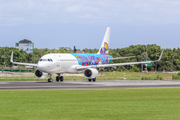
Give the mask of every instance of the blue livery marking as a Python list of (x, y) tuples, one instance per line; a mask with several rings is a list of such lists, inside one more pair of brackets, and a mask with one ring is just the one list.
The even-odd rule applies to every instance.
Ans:
[(78, 60), (78, 64), (83, 66), (94, 65), (98, 65), (99, 63), (103, 64), (107, 64), (111, 61), (108, 61), (108, 58), (113, 58), (113, 57), (109, 55), (97, 54), (82, 54), (78, 53), (80, 54), (76, 53), (72, 53), (73, 56)]

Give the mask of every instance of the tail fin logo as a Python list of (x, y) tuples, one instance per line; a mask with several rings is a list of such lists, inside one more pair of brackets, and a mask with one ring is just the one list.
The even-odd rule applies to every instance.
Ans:
[(108, 51), (109, 48), (107, 43), (105, 41), (104, 43), (104, 47), (101, 48), (100, 53), (101, 54), (107, 54), (106, 51)]
[(109, 48), (107, 43), (105, 41), (104, 46), (106, 50), (106, 52)]

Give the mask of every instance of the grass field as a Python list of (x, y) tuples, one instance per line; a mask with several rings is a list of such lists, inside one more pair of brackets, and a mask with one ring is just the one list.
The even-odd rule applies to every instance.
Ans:
[[(161, 76), (162, 80), (172, 80), (172, 75), (177, 75), (174, 73), (147, 73), (131, 72), (100, 72), (98, 78), (97, 76), (97, 80), (141, 80), (143, 78), (147, 78), (149, 80), (157, 80), (158, 75), (159, 76), (158, 81)], [(35, 77), (17, 77), (11, 76), (13, 77), (0, 77), (0, 81), (47, 81), (48, 78), (42, 79), (38, 79), (34, 76)], [(83, 76), (64, 76), (64, 80), (85, 80), (87, 79)], [(53, 80), (57, 80), (54, 78), (57, 76), (52, 76)]]
[(180, 88), (142, 88), (140, 89), (90, 89), (68, 90), (18, 90), (0, 91), (0, 120), (61, 120), (122, 120), (120, 119), (127, 120), (180, 120)]

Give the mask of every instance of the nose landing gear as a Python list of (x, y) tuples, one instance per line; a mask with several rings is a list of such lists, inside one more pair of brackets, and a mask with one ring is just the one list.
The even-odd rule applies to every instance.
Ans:
[(48, 82), (53, 82), (53, 79), (51, 78), (52, 74), (49, 74), (50, 78), (49, 77)]
[(54, 79), (50, 78), (49, 77), (48, 82), (53, 82), (53, 80)]
[(52, 74), (49, 74), (50, 79), (49, 77), (48, 82), (53, 82), (53, 79), (51, 78)]

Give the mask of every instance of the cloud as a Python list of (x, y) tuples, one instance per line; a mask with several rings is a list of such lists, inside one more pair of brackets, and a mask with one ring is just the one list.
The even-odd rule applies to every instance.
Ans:
[(61, 22), (63, 23), (67, 21), (73, 23), (86, 23), (89, 19), (88, 23), (92, 22), (97, 24), (101, 23), (102, 24), (112, 23), (117, 24), (180, 24), (180, 0), (145, 0), (147, 1), (141, 0), (126, 1), (116, 0), (90, 0), (92, 1), (86, 0), (42, 0), (44, 1), (36, 0), (9, 0), (7, 1), (1, 1), (0, 8), (0, 21), (1, 25), (4, 24), (13, 24), (11, 25), (18, 24), (41, 24)]
[(88, 18), (92, 18), (94, 17), (90, 14), (87, 14), (83, 15), (79, 15), (79, 18), (90, 19)]
[(78, 12), (83, 8), (79, 5), (75, 5), (73, 6), (67, 7), (66, 10), (68, 12)]
[(94, 7), (87, 6), (79, 5), (72, 5), (74, 6), (69, 6), (64, 9), (68, 12), (82, 12), (80, 13), (87, 12), (97, 12), (98, 10), (98, 8)]

